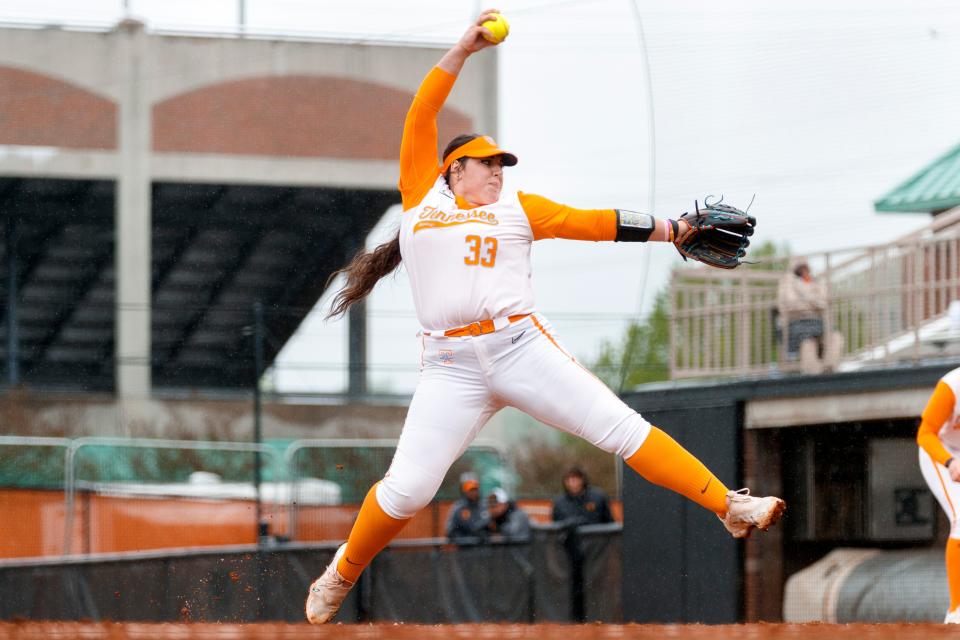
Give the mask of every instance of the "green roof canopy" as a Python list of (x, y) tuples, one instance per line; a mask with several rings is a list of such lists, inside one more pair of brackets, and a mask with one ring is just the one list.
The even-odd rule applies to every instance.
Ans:
[(875, 201), (875, 210), (879, 212), (936, 212), (960, 206), (960, 145), (954, 148), (882, 197)]

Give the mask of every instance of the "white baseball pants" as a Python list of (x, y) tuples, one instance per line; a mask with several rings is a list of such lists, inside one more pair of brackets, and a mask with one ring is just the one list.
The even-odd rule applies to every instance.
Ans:
[(948, 517), (951, 524), (950, 538), (960, 539), (960, 525), (958, 525), (958, 509), (960, 509), (960, 483), (955, 482), (951, 479), (946, 467), (934, 461), (924, 449), (919, 448), (919, 463), (921, 472), (931, 491)]
[(390, 469), (377, 488), (377, 502), (391, 518), (409, 519), (432, 500), (451, 465), (459, 458), (494, 413), (510, 405), (549, 425), (583, 438), (604, 450), (628, 458), (638, 450), (650, 432), (650, 424), (618, 398), (607, 386), (573, 359), (552, 334), (551, 327), (544, 317), (534, 314), (492, 333), (468, 337), (422, 336), (423, 345), (420, 381), (412, 400)]

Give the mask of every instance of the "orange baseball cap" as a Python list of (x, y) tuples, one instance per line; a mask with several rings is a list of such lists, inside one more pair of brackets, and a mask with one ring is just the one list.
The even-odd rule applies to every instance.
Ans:
[(456, 160), (463, 157), (482, 158), (496, 156), (502, 156), (502, 164), (505, 166), (513, 166), (517, 164), (518, 160), (517, 156), (507, 151), (500, 149), (494, 139), (489, 136), (481, 135), (467, 142), (451, 151), (444, 159), (441, 169), (442, 174), (446, 173), (452, 163)]
[(477, 480), (473, 479), (467, 479), (461, 483), (461, 491), (468, 491), (472, 489), (479, 489), (479, 484)]

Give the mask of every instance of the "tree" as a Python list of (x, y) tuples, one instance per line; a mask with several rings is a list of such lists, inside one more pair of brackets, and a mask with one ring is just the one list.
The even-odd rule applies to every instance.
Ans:
[[(616, 345), (605, 340), (592, 370), (615, 391), (619, 392), (646, 383), (670, 380), (670, 338), (671, 290), (668, 285), (657, 293), (651, 311), (641, 322), (633, 323), (629, 326), (624, 337)], [(773, 241), (766, 241), (750, 250), (749, 259), (756, 263), (748, 267), (739, 267), (770, 271), (784, 271), (789, 261), (790, 250), (788, 245), (778, 246)]]
[(629, 326), (620, 344), (613, 344), (604, 340), (599, 357), (593, 367), (594, 372), (616, 392), (644, 383), (667, 380), (670, 378), (669, 357), (669, 288), (665, 287), (657, 293), (651, 311), (643, 321)]
[(760, 270), (771, 271), (786, 271), (791, 257), (791, 251), (788, 243), (785, 242), (782, 246), (778, 246), (772, 241), (769, 240), (749, 250), (749, 260), (757, 262), (751, 268)]

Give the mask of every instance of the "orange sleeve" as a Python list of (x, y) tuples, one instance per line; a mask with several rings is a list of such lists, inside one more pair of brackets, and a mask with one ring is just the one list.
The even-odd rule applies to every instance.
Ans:
[(617, 230), (617, 217), (615, 209), (576, 209), (550, 200), (541, 196), (522, 193), (519, 193), (520, 203), (528, 218), (535, 240), (555, 238), (600, 241), (614, 241)]
[(940, 430), (953, 413), (955, 405), (955, 396), (953, 391), (945, 382), (941, 381), (937, 385), (923, 412), (917, 435), (917, 443), (922, 448), (938, 463), (943, 464), (952, 456), (943, 446), (938, 435)]
[(457, 77), (435, 66), (425, 78), (417, 91), (405, 119), (400, 150), (400, 173), (399, 188), (401, 192), (403, 208), (408, 209), (419, 203), (433, 185), (439, 172), (437, 117), (455, 82)]

